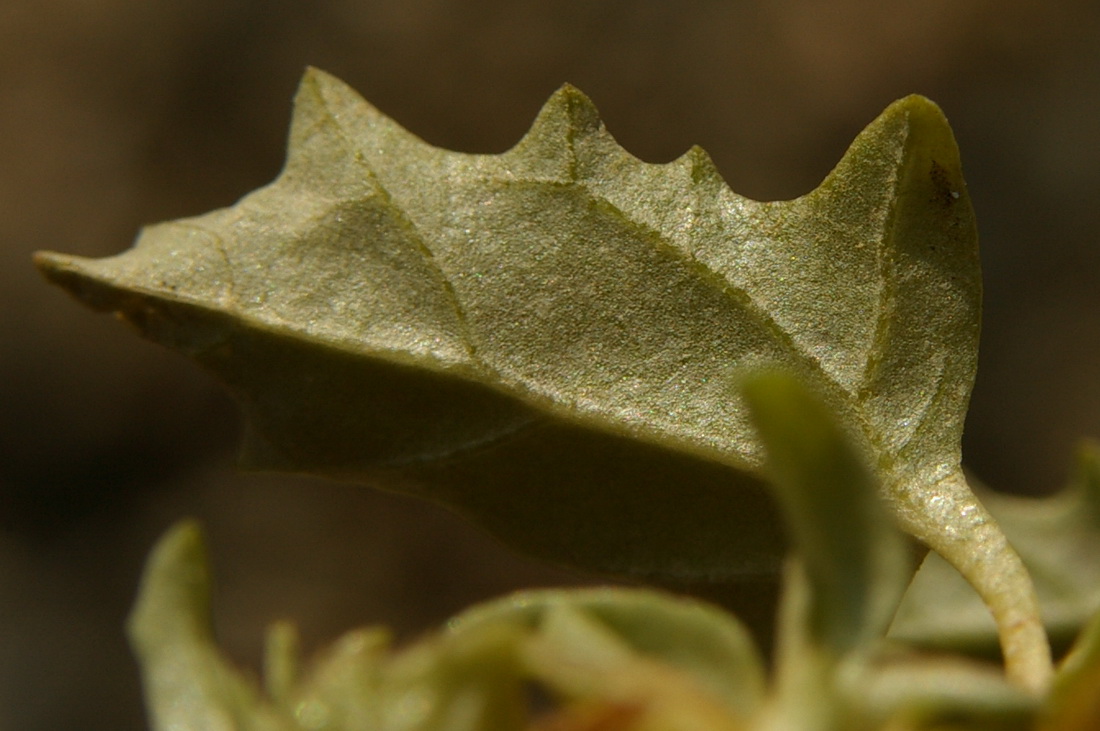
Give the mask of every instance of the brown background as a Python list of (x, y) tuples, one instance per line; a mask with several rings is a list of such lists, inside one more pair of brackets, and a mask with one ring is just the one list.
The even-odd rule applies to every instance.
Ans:
[(854, 0), (662, 1), (340, 0), (5, 0), (0, 5), (0, 612), (0, 729), (142, 729), (136, 674), (120, 632), (144, 554), (159, 532), (182, 515), (199, 516), (208, 527), (217, 564), (219, 629), (234, 657), (255, 664), (261, 627), (276, 616), (299, 619), (309, 648), (358, 623), (387, 622), (409, 637), (471, 601), (519, 586), (573, 581), (570, 575), (520, 560), (440, 510), (368, 490), (307, 480), (233, 473), (236, 412), (221, 391), (188, 362), (139, 340), (109, 318), (92, 315), (40, 280), (29, 263), (35, 248), (101, 256), (125, 249), (141, 224), (225, 206), (278, 173), (293, 90), (306, 63), (332, 71), (429, 142), (467, 151), (503, 151), (519, 138), (546, 97), (565, 80), (588, 92), (622, 145), (647, 161), (669, 161), (697, 142), (710, 152), (736, 191), (756, 198), (793, 198), (820, 181), (859, 129), (892, 100), (915, 90), (937, 99), (955, 126), (981, 226), (987, 286), (983, 360), (966, 439), (967, 462), (987, 482), (1015, 491), (1051, 490), (1061, 482), (1075, 439), (1100, 433), (1100, 267), (1100, 5), (1082, 0)]

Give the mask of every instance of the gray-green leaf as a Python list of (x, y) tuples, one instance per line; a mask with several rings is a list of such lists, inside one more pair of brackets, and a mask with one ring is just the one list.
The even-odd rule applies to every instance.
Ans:
[(742, 388), (768, 455), (768, 466), (795, 545), (795, 553), (805, 572), (808, 616), (800, 619), (810, 626), (799, 630), (808, 634), (807, 641), (823, 647), (834, 658), (865, 650), (885, 634), (910, 577), (909, 557), (901, 536), (883, 507), (876, 480), (824, 406), (787, 373), (763, 373), (748, 379)]
[(383, 729), (387, 731), (508, 731), (529, 728), (534, 712), (527, 693), (531, 683), (560, 694), (560, 705), (567, 711), (573, 704), (602, 703), (644, 708), (659, 726), (702, 719), (710, 730), (738, 729), (759, 710), (764, 694), (764, 669), (746, 629), (732, 617), (699, 602), (650, 591), (619, 588), (525, 592), (472, 608), (450, 621), (445, 631), (433, 633), (398, 653), (391, 650), (384, 629), (362, 629), (350, 632), (307, 664), (300, 663), (294, 627), (281, 623), (270, 631), (264, 677), (265, 693), (225, 658), (212, 637), (209, 574), (201, 534), (193, 522), (177, 525), (160, 540), (148, 562), (129, 629), (141, 666), (151, 726), (158, 731), (351, 731), (355, 729)]
[(938, 108), (916, 95), (895, 103), (864, 131), (818, 190), (795, 200), (762, 204), (731, 193), (706, 154), (696, 148), (668, 165), (643, 164), (616, 145), (585, 96), (568, 86), (553, 96), (520, 144), (502, 155), (469, 155), (432, 148), (380, 114), (338, 80), (310, 70), (298, 94), (286, 169), (274, 183), (227, 209), (146, 229), (131, 252), (100, 261), (46, 253), (38, 261), (46, 275), (95, 307), (119, 312), (153, 339), (184, 351), (219, 374), (239, 398), (249, 418), (244, 460), (252, 466), (329, 474), (421, 494), (461, 508), (507, 540), (536, 554), (601, 570), (694, 581), (725, 581), (739, 574), (773, 571), (782, 547), (778, 522), (761, 480), (763, 453), (733, 386), (738, 374), (773, 364), (791, 370), (820, 395), (868, 454), (907, 529), (930, 541), (943, 529), (925, 511), (927, 489), (958, 471), (960, 434), (975, 367), (980, 290), (974, 221), (951, 132)]

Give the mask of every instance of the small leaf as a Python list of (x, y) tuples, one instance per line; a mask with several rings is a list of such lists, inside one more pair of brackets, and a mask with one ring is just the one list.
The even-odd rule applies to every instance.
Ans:
[(278, 624), (269, 635), (266, 686), (272, 693), (267, 696), (222, 655), (213, 638), (210, 624), (209, 571), (198, 526), (189, 522), (176, 527), (160, 540), (148, 562), (130, 624), (130, 633), (141, 667), (152, 728), (165, 731), (308, 731), (319, 729), (338, 731), (366, 728), (417, 731), (477, 731), (520, 728), (527, 709), (522, 692), (518, 645), (522, 634), (508, 622), (498, 622), (452, 637), (422, 642), (391, 658), (386, 634), (379, 630), (360, 630), (347, 634), (299, 677), (293, 629)]
[(141, 664), (152, 728), (176, 731), (350, 731), (375, 727), (396, 731), (504, 731), (528, 728), (533, 712), (526, 688), (533, 682), (559, 693), (563, 709), (591, 705), (637, 709), (661, 728), (678, 718), (698, 720), (701, 728), (735, 730), (760, 707), (765, 673), (748, 633), (733, 617), (699, 602), (648, 591), (624, 589), (533, 591), (474, 607), (449, 622), (447, 631), (433, 634), (399, 652), (390, 652), (387, 632), (375, 628), (350, 632), (304, 667), (299, 660), (296, 631), (287, 624), (277, 624), (269, 631), (264, 683), (266, 695), (222, 656), (212, 637), (209, 613), (209, 571), (200, 533), (193, 523), (182, 523), (161, 539), (149, 560), (131, 622), (131, 638)]
[(295, 727), (282, 720), (262, 699), (259, 689), (237, 672), (222, 656), (213, 639), (210, 614), (210, 579), (202, 538), (196, 524), (187, 522), (176, 526), (159, 542), (147, 563), (138, 600), (129, 621), (130, 638), (140, 661), (148, 711), (154, 731), (232, 731), (248, 728), (257, 731), (289, 731)]
[(383, 709), (383, 679), (385, 663), (390, 656), (389, 633), (379, 628), (352, 630), (323, 651), (292, 687), (284, 688), (281, 697), (272, 697), (283, 713), (292, 718), (306, 731), (379, 728)]
[(702, 731), (735, 731), (746, 728), (750, 716), (745, 708), (733, 709), (690, 674), (635, 652), (629, 645), (596, 620), (566, 603), (559, 603), (548, 610), (536, 635), (525, 644), (525, 657), (534, 676), (567, 699), (566, 708), (555, 715), (567, 726), (572, 718), (590, 718), (593, 708), (612, 711), (613, 728), (628, 730), (690, 728)]
[[(550, 590), (522, 592), (469, 610), (448, 622), (452, 632), (460, 634), (482, 627), (511, 622), (535, 629), (543, 627), (542, 642), (554, 645), (542, 651), (574, 656), (590, 651), (596, 654), (583, 661), (600, 677), (608, 666), (620, 662), (631, 664), (639, 657), (685, 672), (708, 693), (725, 703), (735, 717), (748, 718), (757, 711), (764, 693), (764, 667), (748, 631), (733, 616), (701, 602), (648, 591), (619, 588), (579, 590)], [(589, 639), (578, 641), (569, 627)], [(542, 656), (551, 666), (557, 662)], [(551, 617), (556, 624), (546, 625)]]
[(1044, 722), (1038, 727), (1043, 731), (1085, 731), (1095, 728), (1100, 715), (1100, 610), (1089, 619), (1076, 642), (1059, 667), (1047, 706)]
[(1032, 729), (1039, 707), (1038, 699), (1006, 681), (998, 668), (955, 657), (902, 657), (883, 659), (866, 667), (853, 681), (850, 677), (847, 690), (864, 720), (864, 727), (874, 728), (925, 729), (957, 728), (1024, 731)]
[(862, 458), (822, 404), (792, 377), (779, 372), (757, 374), (746, 381), (743, 390), (768, 455), (768, 467), (808, 581), (811, 630), (809, 640), (826, 648), (837, 658), (866, 647), (882, 637), (890, 623), (911, 574), (907, 548), (881, 501), (878, 486)]

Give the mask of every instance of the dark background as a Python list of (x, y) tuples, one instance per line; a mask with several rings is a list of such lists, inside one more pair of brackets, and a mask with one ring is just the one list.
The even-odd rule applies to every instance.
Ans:
[(955, 128), (980, 223), (987, 288), (982, 363), (965, 444), (968, 464), (983, 480), (1011, 491), (1050, 491), (1062, 482), (1075, 439), (1100, 433), (1100, 306), (1097, 234), (1100, 224), (1100, 5), (1084, 0), (928, 0), (918, 3), (871, 0), (656, 0), (504, 2), (497, 0), (173, 0), (4, 0), (0, 5), (0, 552), (0, 729), (142, 729), (136, 673), (121, 630), (146, 549), (165, 528), (182, 515), (200, 516), (210, 535), (219, 584), (217, 622), (227, 649), (242, 662), (255, 664), (263, 625), (284, 615), (300, 621), (309, 648), (357, 624), (385, 622), (411, 637), (467, 603), (519, 586), (576, 582), (569, 574), (521, 560), (441, 510), (366, 489), (297, 478), (237, 474), (232, 465), (239, 420), (223, 392), (189, 362), (139, 340), (111, 318), (93, 315), (41, 281), (29, 263), (36, 248), (103, 256), (126, 248), (142, 224), (219, 208), (274, 177), (281, 165), (291, 97), (305, 64), (316, 65), (343, 78), (389, 115), (432, 143), (466, 151), (502, 152), (520, 137), (549, 93), (567, 80), (590, 94), (621, 144), (646, 161), (668, 161), (697, 142), (709, 151), (736, 192), (763, 199), (796, 197), (817, 185), (858, 131), (894, 99), (915, 90), (941, 103)]

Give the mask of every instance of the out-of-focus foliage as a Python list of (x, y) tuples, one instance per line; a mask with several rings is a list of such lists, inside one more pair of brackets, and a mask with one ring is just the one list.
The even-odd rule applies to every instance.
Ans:
[[(468, 731), (539, 729), (675, 730), (822, 729), (928, 729), (944, 727), (980, 729), (1087, 729), (1095, 721), (1100, 621), (1093, 621), (1059, 671), (1048, 700), (1006, 682), (998, 668), (957, 655), (919, 653), (883, 639), (887, 621), (908, 575), (899, 535), (885, 518), (872, 478), (825, 408), (790, 377), (771, 374), (752, 379), (746, 390), (777, 478), (796, 547), (788, 567), (777, 657), (770, 677), (746, 629), (732, 616), (703, 603), (642, 589), (553, 590), (521, 593), (470, 609), (448, 622), (446, 628), (406, 648), (394, 650), (384, 629), (353, 630), (306, 664), (300, 658), (293, 627), (282, 623), (271, 628), (262, 684), (237, 671), (218, 650), (210, 625), (209, 574), (197, 525), (182, 523), (161, 540), (149, 562), (129, 629), (142, 664), (152, 726), (157, 731), (198, 731), (206, 729)], [(839, 497), (828, 519), (812, 520), (822, 493)]]

